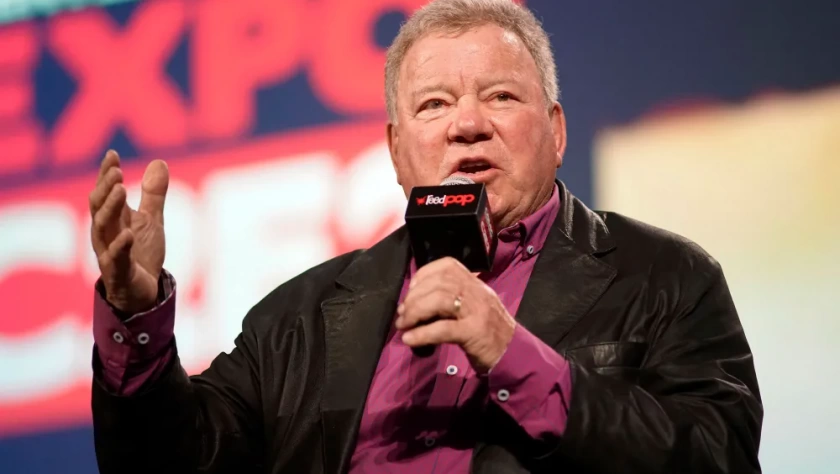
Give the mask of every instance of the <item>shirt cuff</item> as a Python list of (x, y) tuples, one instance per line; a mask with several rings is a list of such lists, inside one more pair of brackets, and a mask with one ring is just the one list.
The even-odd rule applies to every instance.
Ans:
[(161, 302), (150, 310), (126, 317), (106, 301), (99, 281), (94, 295), (93, 328), (94, 341), (107, 380), (111, 386), (113, 381), (122, 380), (128, 366), (148, 362), (160, 357), (170, 345), (174, 336), (176, 290), (174, 278), (164, 270), (161, 275)]
[(517, 324), (512, 340), (499, 362), (489, 371), (488, 378), (490, 398), (529, 433), (534, 438), (542, 438), (548, 435), (561, 436), (565, 428), (568, 412), (572, 385), (570, 364), (563, 357), (522, 326)]

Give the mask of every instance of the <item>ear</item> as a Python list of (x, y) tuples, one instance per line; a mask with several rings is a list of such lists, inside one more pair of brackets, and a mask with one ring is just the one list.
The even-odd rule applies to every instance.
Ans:
[(555, 142), (556, 154), (556, 168), (560, 168), (562, 165), (567, 142), (566, 124), (564, 112), (561, 105), (557, 102), (555, 102), (550, 112), (551, 124)]
[(398, 135), (397, 128), (394, 124), (389, 122), (386, 127), (386, 137), (393, 168), (395, 172), (398, 184), (402, 185), (400, 177), (399, 168), (397, 164), (398, 156)]

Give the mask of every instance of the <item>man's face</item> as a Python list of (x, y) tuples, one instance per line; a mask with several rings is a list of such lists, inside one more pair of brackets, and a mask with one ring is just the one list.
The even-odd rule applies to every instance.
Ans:
[(397, 123), (388, 125), (389, 146), (398, 181), (408, 196), (413, 187), (435, 185), (453, 175), (463, 175), (486, 185), (493, 217), (500, 228), (510, 225), (537, 210), (551, 195), (556, 169), (561, 165), (565, 142), (565, 120), (559, 104), (547, 106), (535, 61), (517, 36), (489, 23), (456, 36), (434, 33), (420, 39), (409, 50), (400, 68), (397, 95)]

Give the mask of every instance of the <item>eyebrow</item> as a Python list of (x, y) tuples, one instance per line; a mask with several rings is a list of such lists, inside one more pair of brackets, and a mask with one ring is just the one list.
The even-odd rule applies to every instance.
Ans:
[(424, 86), (419, 89), (415, 90), (412, 94), (412, 101), (417, 101), (421, 97), (429, 93), (442, 91), (450, 94), (454, 95), (451, 88), (445, 85), (440, 83), (431, 84)]
[[(411, 96), (413, 101), (417, 101), (419, 97), (421, 97), (429, 93), (436, 92), (443, 92), (454, 95), (452, 88), (441, 83), (434, 83), (422, 87), (414, 91)], [(488, 89), (501, 84), (517, 84), (515, 78), (509, 77), (494, 77), (484, 82), (480, 82), (479, 86), (480, 90)]]

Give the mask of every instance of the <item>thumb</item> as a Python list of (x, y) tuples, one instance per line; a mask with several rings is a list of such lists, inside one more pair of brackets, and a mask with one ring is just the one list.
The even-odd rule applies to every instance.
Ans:
[(165, 162), (161, 160), (154, 160), (147, 167), (144, 174), (141, 186), (141, 197), (138, 211), (146, 213), (158, 219), (162, 222), (164, 204), (169, 182), (169, 173), (168, 168)]

